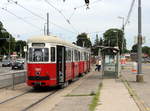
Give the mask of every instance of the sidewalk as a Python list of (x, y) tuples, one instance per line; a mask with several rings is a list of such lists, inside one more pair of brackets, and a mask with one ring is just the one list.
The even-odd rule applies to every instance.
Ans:
[(100, 94), (99, 100), (100, 100), (97, 107), (96, 106), (96, 111), (139, 111), (138, 107), (132, 98), (129, 94), (128, 90), (126, 88), (123, 83), (124, 82), (118, 81), (120, 80), (110, 79), (104, 79), (103, 81), (103, 85), (101, 89)]
[(86, 76), (84, 81), (82, 81), (82, 83), (77, 87), (71, 91), (68, 95), (69, 96), (65, 96), (63, 100), (59, 103), (51, 110), (49, 111), (89, 111), (89, 105), (91, 104), (93, 97), (93, 96), (89, 95), (93, 92), (97, 93), (96, 92), (98, 89), (98, 87), (101, 81), (100, 76), (101, 76), (100, 72), (97, 72), (93, 71), (91, 72), (87, 75)]

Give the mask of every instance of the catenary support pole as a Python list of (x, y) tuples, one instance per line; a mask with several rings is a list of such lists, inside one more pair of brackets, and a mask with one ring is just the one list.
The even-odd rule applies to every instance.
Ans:
[(141, 0), (138, 0), (138, 55), (137, 53), (138, 57), (138, 61), (137, 70), (136, 81), (139, 82), (143, 82), (144, 81), (143, 78), (144, 75), (142, 73), (142, 21), (141, 23), (142, 19), (142, 11), (141, 4)]
[(49, 13), (47, 13), (47, 35), (49, 35)]

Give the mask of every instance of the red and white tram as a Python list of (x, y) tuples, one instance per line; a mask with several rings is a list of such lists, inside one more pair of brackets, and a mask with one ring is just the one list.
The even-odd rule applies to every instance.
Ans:
[(82, 48), (80, 47), (65, 41), (57, 37), (53, 36), (38, 36), (40, 37), (35, 37), (29, 38), (27, 42), (28, 44), (28, 51), (27, 70), (27, 83), (28, 85), (33, 87), (40, 86), (54, 86), (63, 85), (67, 83), (72, 80), (73, 80), (81, 74), (88, 72), (90, 69), (90, 52), (88, 49)]

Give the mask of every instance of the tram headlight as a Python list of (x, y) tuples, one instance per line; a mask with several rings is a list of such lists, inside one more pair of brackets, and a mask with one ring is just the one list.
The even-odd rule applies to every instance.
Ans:
[(40, 72), (38, 72), (34, 73), (38, 76), (40, 75)]

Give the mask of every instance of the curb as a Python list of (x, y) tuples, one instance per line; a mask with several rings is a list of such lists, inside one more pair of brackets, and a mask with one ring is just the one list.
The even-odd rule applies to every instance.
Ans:
[(148, 110), (147, 109), (147, 108), (145, 104), (141, 102), (141, 100), (139, 96), (137, 94), (132, 88), (129, 83), (123, 75), (121, 79), (125, 86), (127, 88), (130, 95), (133, 99), (137, 105), (140, 111), (150, 111)]

